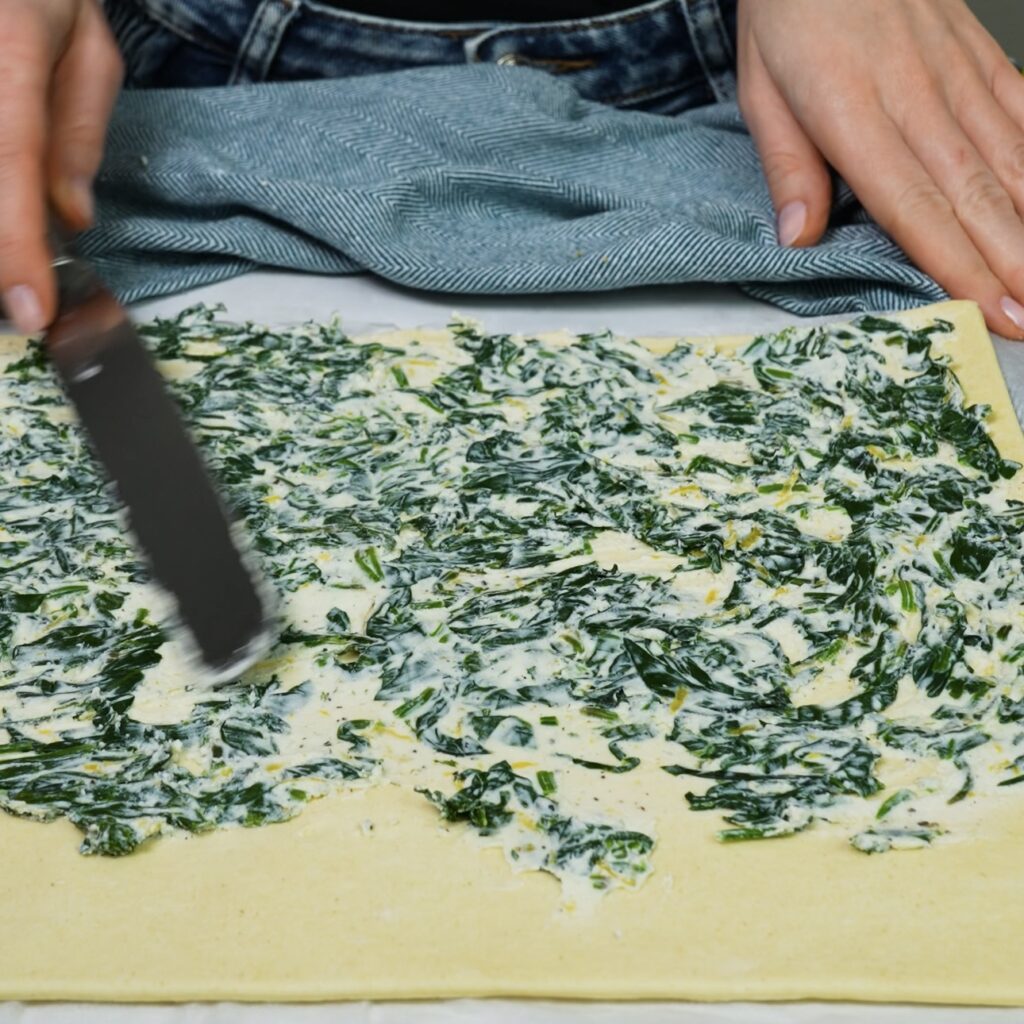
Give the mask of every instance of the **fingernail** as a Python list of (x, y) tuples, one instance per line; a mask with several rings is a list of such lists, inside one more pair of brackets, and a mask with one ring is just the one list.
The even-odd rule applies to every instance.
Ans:
[(780, 245), (789, 246), (793, 244), (803, 231), (807, 221), (807, 207), (805, 203), (799, 200), (786, 203), (778, 213), (777, 226), (778, 240)]
[(1020, 330), (1024, 331), (1024, 307), (1012, 298), (1008, 296), (1004, 296), (1000, 301), (1000, 307), (1007, 318)]
[(55, 187), (56, 197), (66, 216), (72, 216), (77, 223), (83, 226), (92, 224), (94, 220), (94, 201), (91, 181), (88, 177), (77, 176), (61, 179)]
[(94, 219), (94, 201), (91, 181), (87, 178), (72, 178), (68, 184), (69, 197), (84, 220), (91, 224)]
[(41, 305), (35, 292), (30, 286), (18, 284), (10, 287), (3, 292), (3, 303), (9, 318), (18, 330), (26, 334), (33, 334), (42, 330), (46, 325)]

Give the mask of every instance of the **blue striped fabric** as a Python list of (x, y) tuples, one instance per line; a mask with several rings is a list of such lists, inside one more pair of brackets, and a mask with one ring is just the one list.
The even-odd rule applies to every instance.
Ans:
[(843, 188), (824, 242), (811, 250), (785, 250), (776, 245), (773, 214), (753, 146), (732, 104), (701, 108), (674, 118), (617, 110), (582, 101), (569, 86), (539, 71), (512, 67), (472, 66), (431, 68), (349, 79), (208, 89), (127, 92), (120, 100), (99, 185), (101, 224), (84, 238), (83, 247), (126, 301), (165, 294), (268, 266), (335, 274), (367, 270), (407, 286), (453, 292), (505, 294), (610, 289), (638, 285), (695, 281), (736, 282), (751, 294), (803, 315), (902, 307), (940, 298), (943, 293), (867, 217)]

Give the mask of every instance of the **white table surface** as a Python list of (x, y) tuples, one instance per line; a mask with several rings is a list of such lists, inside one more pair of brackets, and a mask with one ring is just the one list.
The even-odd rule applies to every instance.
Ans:
[[(367, 276), (329, 277), (280, 273), (257, 273), (171, 297), (137, 305), (136, 317), (168, 316), (195, 302), (223, 303), (230, 319), (285, 323), (341, 316), (343, 325), (443, 326), (454, 312), (478, 319), (491, 331), (537, 331), (564, 328), (579, 332), (607, 329), (637, 335), (748, 333), (805, 321), (724, 286), (653, 287), (613, 293), (512, 297), (449, 296), (402, 289)], [(1024, 1024), (1024, 1009), (947, 1008), (828, 1003), (754, 1004), (637, 1003), (617, 1004), (497, 1000), (456, 1000), (421, 1003), (280, 1005), (202, 1004), (118, 1007), (107, 1004), (0, 1004), (0, 1024), (462, 1024), (743, 1024)], [(1024, 345), (996, 340), (997, 350), (1018, 414), (1024, 420)]]

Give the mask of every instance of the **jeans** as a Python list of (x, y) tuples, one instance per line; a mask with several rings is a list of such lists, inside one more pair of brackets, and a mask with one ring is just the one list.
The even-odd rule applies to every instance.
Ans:
[(584, 98), (619, 107), (671, 115), (693, 107), (735, 98), (735, 0), (656, 0), (615, 14), (581, 20), (530, 24), (438, 24), (400, 21), (350, 13), (314, 0), (104, 0), (105, 9), (125, 58), (128, 87), (214, 86), (239, 83), (356, 76), (432, 65), (483, 62), (538, 67), (568, 80)]

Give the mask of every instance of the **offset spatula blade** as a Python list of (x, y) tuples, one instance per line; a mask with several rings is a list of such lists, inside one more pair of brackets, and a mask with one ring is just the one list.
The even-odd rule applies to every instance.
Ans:
[(155, 366), (124, 311), (87, 263), (74, 255), (63, 239), (54, 238), (59, 296), (58, 316), (46, 335), (46, 347), (99, 460), (127, 510), (130, 527), (158, 583), (174, 597), (180, 619), (196, 644), (205, 678), (214, 683), (235, 677), (261, 656), (270, 643), (265, 589), (240, 553), (225, 510)]

